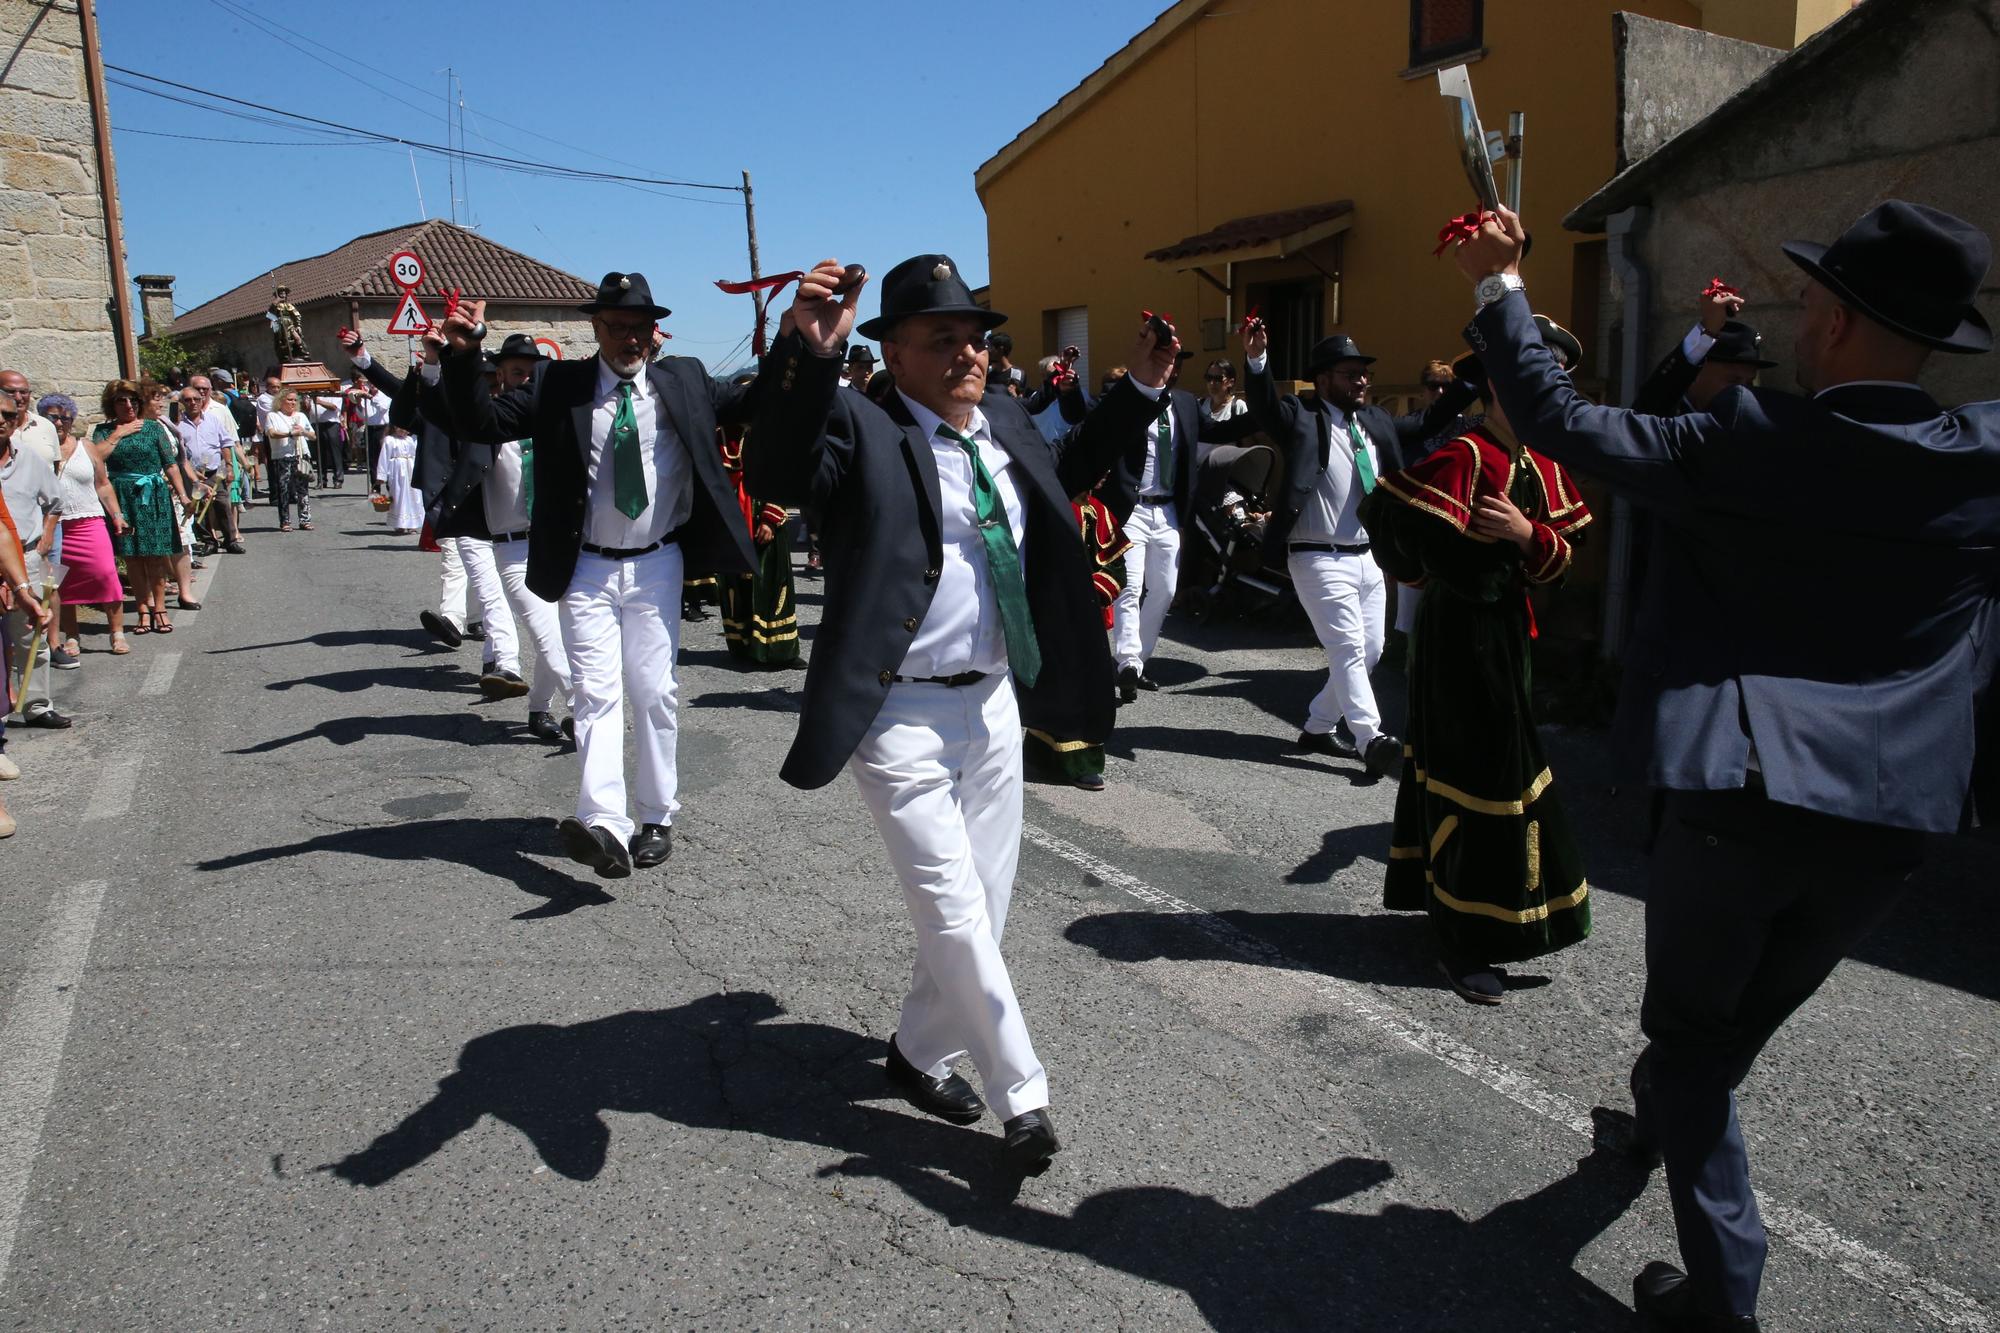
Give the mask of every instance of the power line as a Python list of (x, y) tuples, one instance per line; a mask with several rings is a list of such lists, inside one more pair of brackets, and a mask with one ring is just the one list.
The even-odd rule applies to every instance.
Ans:
[[(742, 186), (602, 172), (449, 147), (344, 124), (222, 94), (106, 62), (105, 69), (239, 107), (377, 141), (476, 160), (499, 169), (568, 179), (664, 186), (740, 194)], [(120, 84), (173, 101), (185, 101), (148, 88)], [(200, 108), (227, 113), (225, 108), (209, 106)], [(200, 103), (183, 103), (200, 107)]]
[(367, 148), (374, 151), (389, 151), (388, 146), (350, 139), (311, 141), (286, 140), (280, 141), (247, 139), (237, 137), (193, 135), (140, 129), (126, 126), (115, 126), (115, 131), (120, 134), (133, 134), (182, 140), (252, 146), (315, 147), (339, 146)]

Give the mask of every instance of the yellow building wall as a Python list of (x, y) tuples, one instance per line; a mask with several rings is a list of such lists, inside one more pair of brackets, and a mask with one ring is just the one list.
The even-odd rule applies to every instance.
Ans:
[[(1183, 384), (1198, 388), (1199, 368), (1211, 355), (1240, 355), (1233, 334), (1224, 353), (1200, 351), (1199, 321), (1225, 315), (1225, 296), (1196, 277), (1143, 258), (1144, 254), (1236, 217), (1339, 199), (1354, 201), (1339, 311), (1329, 295), (1325, 332), (1345, 331), (1378, 358), (1378, 396), (1413, 385), (1424, 361), (1464, 350), (1459, 333), (1471, 310), (1470, 290), (1447, 258), (1432, 258), (1437, 228), (1476, 203), (1457, 163), (1446, 106), (1431, 74), (1406, 78), (1410, 9), (1397, 0), (1218, 0), (980, 188), (988, 217), (992, 305), (1008, 314), (1020, 364), (1043, 355), (1043, 311), (1088, 306), (1093, 374), (1126, 358), (1142, 308), (1169, 311), (1197, 356)], [(1469, 67), (1486, 127), (1502, 130), (1510, 110), (1526, 112), (1525, 216), (1537, 242), (1525, 273), (1537, 307), (1570, 324), (1574, 234), (1562, 231), (1561, 217), (1614, 173), (1612, 12), (1620, 8), (1696, 27), (1702, 11), (1687, 0), (1486, 0), (1483, 57)], [(1241, 315), (1243, 270), (1239, 265), (1236, 314)]]
[(1696, 0), (1703, 13), (1703, 26), (1710, 32), (1786, 49), (1801, 43), (1852, 8), (1860, 0)]

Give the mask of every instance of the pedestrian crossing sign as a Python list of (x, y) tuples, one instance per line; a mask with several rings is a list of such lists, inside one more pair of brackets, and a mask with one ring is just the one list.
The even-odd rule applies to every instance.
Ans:
[(430, 330), (431, 324), (418, 302), (413, 291), (405, 290), (386, 331), (392, 335), (415, 337), (421, 336)]

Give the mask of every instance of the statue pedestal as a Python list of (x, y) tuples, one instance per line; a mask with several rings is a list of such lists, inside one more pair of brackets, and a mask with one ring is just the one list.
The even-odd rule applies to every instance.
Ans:
[(279, 376), (281, 387), (306, 392), (331, 392), (340, 389), (340, 380), (322, 362), (308, 361), (287, 361), (280, 366)]

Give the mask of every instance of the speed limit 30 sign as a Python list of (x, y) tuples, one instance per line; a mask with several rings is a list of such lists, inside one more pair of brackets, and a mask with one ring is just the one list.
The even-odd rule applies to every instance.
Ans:
[(391, 256), (389, 262), (389, 273), (394, 283), (406, 291), (411, 291), (422, 285), (425, 275), (425, 269), (420, 259), (412, 252), (405, 250)]

